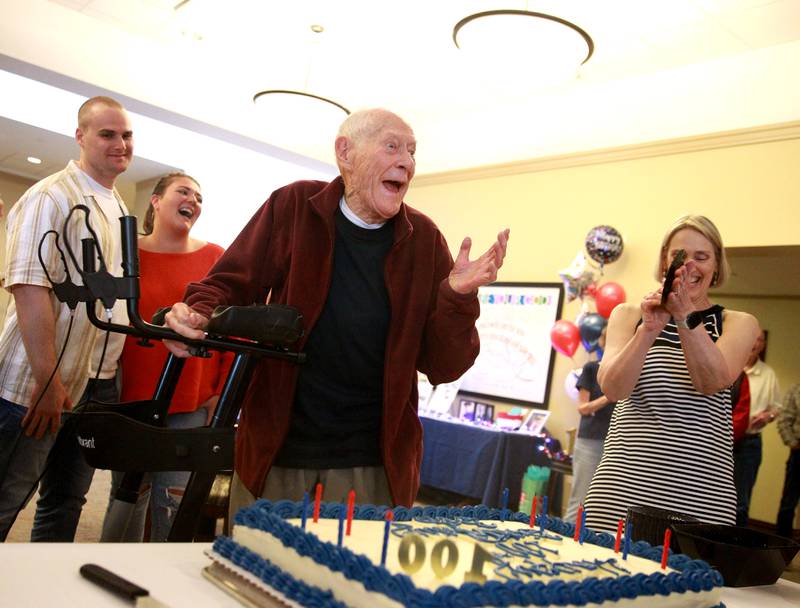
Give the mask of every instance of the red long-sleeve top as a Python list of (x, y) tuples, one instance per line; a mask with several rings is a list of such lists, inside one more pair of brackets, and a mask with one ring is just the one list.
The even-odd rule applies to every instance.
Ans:
[[(139, 249), (140, 277), (140, 292), (139, 311), (142, 318), (148, 321), (159, 308), (169, 306), (181, 300), (187, 285), (202, 278), (225, 251), (219, 246), (209, 243), (197, 250), (187, 253), (159, 253)], [(193, 412), (212, 396), (219, 394), (229, 369), (233, 355), (211, 351), (211, 358), (190, 358), (185, 363), (168, 413)], [(138, 345), (138, 338), (127, 336), (121, 358), (122, 380), (121, 402), (151, 399), (168, 354), (167, 350), (160, 341), (153, 341), (151, 348)]]

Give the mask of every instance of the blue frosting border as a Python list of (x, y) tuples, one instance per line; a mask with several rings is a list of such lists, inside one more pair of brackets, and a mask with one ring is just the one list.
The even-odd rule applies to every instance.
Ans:
[[(706, 563), (680, 554), (670, 554), (667, 565), (679, 572), (642, 574), (612, 578), (588, 578), (583, 581), (531, 581), (490, 581), (483, 585), (468, 582), (458, 587), (444, 585), (434, 592), (416, 588), (410, 578), (403, 574), (393, 574), (365, 557), (323, 541), (283, 520), (301, 517), (303, 508), (301, 502), (260, 500), (235, 514), (234, 523), (269, 532), (286, 546), (328, 568), (364, 585), (367, 590), (381, 593), (406, 606), (434, 607), (445, 606), (528, 605), (549, 606), (583, 605), (588, 603), (696, 591), (709, 591), (724, 584), (721, 575)], [(223, 536), (213, 544), (216, 550), (282, 592), (300, 593), (295, 587), (304, 587), (302, 604), (317, 606), (341, 606), (330, 593), (302, 583), (245, 548), (237, 553), (228, 545), (239, 546)], [(462, 518), (529, 523), (529, 514), (480, 506), (464, 507), (435, 506), (392, 509), (394, 521), (403, 522), (421, 518)], [(544, 523), (545, 529), (569, 537), (574, 535), (575, 525), (553, 517), (539, 515), (537, 525)], [(631, 544), (629, 553), (657, 562), (661, 560), (662, 548), (640, 541)], [(389, 508), (370, 505), (356, 505), (354, 519), (382, 521)], [(609, 534), (585, 530), (584, 542), (612, 549), (616, 539)], [(340, 503), (322, 503), (319, 514), (323, 519), (338, 519), (345, 506)], [(309, 504), (306, 516), (311, 516)]]

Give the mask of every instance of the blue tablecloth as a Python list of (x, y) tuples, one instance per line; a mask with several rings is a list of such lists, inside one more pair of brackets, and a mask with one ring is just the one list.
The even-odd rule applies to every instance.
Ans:
[[(522, 478), (529, 465), (548, 466), (550, 458), (540, 449), (544, 444), (544, 437), (509, 432), (421, 417), (424, 433), (424, 450), (421, 471), (421, 484), (445, 490), (475, 499), (485, 505), (500, 508), (504, 487), (509, 489), (509, 508), (518, 509)], [(559, 499), (555, 495), (551, 500)]]

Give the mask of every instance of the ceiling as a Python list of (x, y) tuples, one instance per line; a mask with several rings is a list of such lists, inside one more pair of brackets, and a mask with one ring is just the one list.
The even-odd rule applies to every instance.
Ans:
[[(456, 170), (580, 151), (800, 120), (800, 79), (788, 76), (800, 72), (800, 3), (796, 0), (545, 0), (524, 2), (463, 0), (455, 2), (357, 0), (285, 2), (246, 0), (1, 0), (0, 55), (66, 77), (72, 85), (83, 83), (83, 93), (101, 90), (117, 94), (140, 114), (188, 118), (227, 137), (245, 137), (331, 164), (335, 126), (314, 128), (290, 115), (264, 116), (252, 103), (253, 94), (268, 88), (293, 88), (328, 97), (350, 108), (384, 106), (400, 114), (413, 126), (418, 140), (418, 174)], [(596, 50), (577, 78), (565, 85), (542, 88), (532, 76), (538, 62), (550, 62), (553, 57), (520, 55), (502, 47), (503, 58), (487, 65), (474, 56), (456, 48), (451, 37), (454, 25), (467, 14), (494, 8), (523, 9), (555, 14), (572, 21), (592, 35)], [(324, 26), (320, 35), (310, 31), (313, 24)]]
[[(329, 125), (312, 127), (290, 114), (266, 116), (253, 105), (252, 96), (261, 90), (291, 88), (329, 97), (351, 109), (380, 106), (396, 111), (413, 126), (418, 140), (417, 175), (459, 170), (570, 153), (800, 120), (800, 66), (800, 0), (591, 0), (508, 2), (465, 0), (454, 2), (357, 0), (285, 2), (245, 0), (0, 0), (0, 67), (85, 96), (109, 92), (138, 114), (183, 126), (223, 140), (296, 162), (300, 157), (333, 165), (332, 146), (338, 116)], [(456, 48), (451, 37), (454, 24), (469, 14), (498, 7), (551, 13), (574, 22), (592, 36), (595, 52), (571, 83), (540, 87), (531, 75), (546, 57), (510, 54), (488, 66)], [(729, 248), (734, 273), (720, 295), (756, 294), (800, 298), (800, 247)], [(73, 138), (0, 117), (0, 170), (37, 180), (63, 166), (77, 152)], [(125, 176), (135, 182), (165, 173), (167, 166), (139, 157)], [(44, 160), (36, 167), (25, 160), (30, 154)], [(325, 29), (320, 35), (310, 30), (316, 23)]]

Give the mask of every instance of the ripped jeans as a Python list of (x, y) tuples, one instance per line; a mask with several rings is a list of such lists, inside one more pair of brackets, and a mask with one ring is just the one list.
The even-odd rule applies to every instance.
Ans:
[[(190, 477), (190, 472), (178, 471), (149, 472), (144, 476), (139, 492), (138, 500), (126, 531), (122, 538), (116, 539), (125, 542), (142, 542), (143, 538), (147, 511), (149, 506), (151, 516), (150, 525), (150, 542), (166, 542), (174, 518), (181, 501), (185, 487)], [(193, 412), (170, 414), (167, 418), (167, 428), (178, 429), (194, 428), (206, 425), (207, 409), (201, 408)], [(109, 512), (116, 491), (122, 481), (124, 473), (112, 471), (111, 495), (107, 512)], [(104, 523), (103, 537), (106, 538), (109, 532), (106, 527), (108, 519)]]

